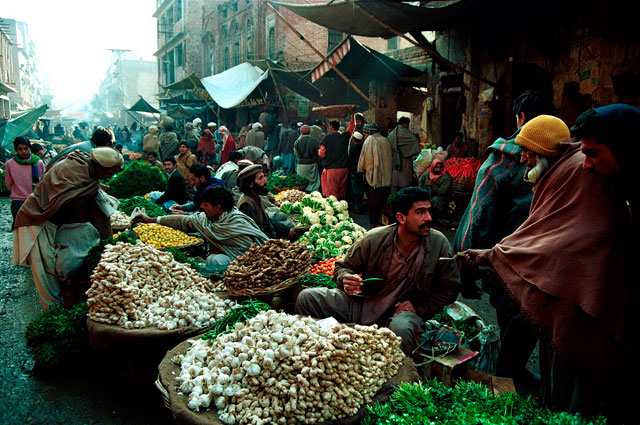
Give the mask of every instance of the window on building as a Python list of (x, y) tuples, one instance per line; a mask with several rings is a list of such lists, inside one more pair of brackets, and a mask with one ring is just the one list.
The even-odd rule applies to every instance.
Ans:
[(234, 45), (233, 54), (233, 66), (240, 64), (240, 42), (238, 41), (236, 41)]
[(179, 44), (175, 49), (175, 56), (176, 66), (182, 66), (184, 65), (183, 60), (183, 44)]
[(331, 50), (340, 44), (344, 38), (344, 33), (336, 30), (328, 29), (328, 45), (327, 50), (329, 51)]
[(230, 68), (230, 54), (229, 49), (230, 48), (226, 47), (224, 49), (224, 69), (226, 70)]
[(163, 71), (165, 84), (172, 84), (175, 80), (175, 61), (174, 52), (170, 50), (163, 58)]
[(175, 22), (179, 22), (182, 18), (182, 0), (178, 0), (176, 1), (175, 10)]
[(254, 30), (253, 21), (250, 19), (248, 19), (246, 25), (246, 45), (245, 43), (246, 50), (246, 56), (247, 60), (253, 59), (253, 52), (254, 34)]
[(387, 50), (397, 50), (398, 48), (398, 42), (399, 40), (398, 35), (387, 40)]
[(268, 32), (267, 43), (267, 50), (268, 56), (271, 60), (276, 58), (276, 45), (275, 28), (271, 27)]

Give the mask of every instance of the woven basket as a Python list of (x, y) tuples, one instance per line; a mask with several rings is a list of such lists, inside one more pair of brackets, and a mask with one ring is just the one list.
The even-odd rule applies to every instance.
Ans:
[(308, 186), (308, 182), (307, 184), (303, 184), (305, 185), (291, 187), (283, 188), (274, 187), (278, 193), (293, 189), (304, 191)]
[(451, 189), (453, 193), (461, 194), (465, 194), (472, 193), (475, 185), (475, 178), (466, 177), (464, 178), (454, 178), (452, 182)]
[(160, 393), (163, 401), (164, 406), (168, 409), (171, 410), (171, 403), (168, 391), (165, 388), (162, 384), (161, 379), (160, 381), (160, 376), (159, 374), (154, 384)]
[(353, 114), (358, 110), (358, 106), (353, 104), (349, 105), (336, 105), (313, 107), (312, 111), (321, 116), (326, 117), (342, 117)]
[(230, 295), (235, 296), (258, 296), (273, 295), (282, 292), (298, 282), (305, 276), (307, 275), (311, 268), (310, 262), (301, 274), (300, 272), (297, 276), (285, 280), (265, 288), (260, 287), (248, 288), (250, 287), (240, 288), (233, 288), (227, 285), (227, 290)]

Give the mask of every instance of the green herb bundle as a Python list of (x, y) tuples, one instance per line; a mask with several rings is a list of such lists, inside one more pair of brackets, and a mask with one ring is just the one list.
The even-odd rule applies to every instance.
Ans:
[(0, 169), (0, 193), (5, 193), (9, 192), (9, 190), (6, 185), (5, 180), (5, 171), (4, 169)]
[(217, 321), (213, 329), (203, 334), (201, 338), (204, 340), (208, 340), (211, 342), (216, 339), (219, 335), (226, 334), (232, 330), (236, 323), (241, 323), (258, 315), (262, 311), (266, 311), (272, 309), (270, 305), (263, 302), (252, 299), (243, 302), (241, 305), (234, 308), (222, 318)]
[(319, 273), (317, 274), (309, 274), (302, 278), (299, 283), (304, 286), (309, 287), (317, 287), (334, 288), (338, 288), (332, 277), (323, 273)]
[(426, 384), (406, 383), (399, 385), (386, 403), (382, 404), (378, 402), (366, 407), (366, 414), (361, 424), (366, 425), (390, 424), (397, 425), (430, 424), (463, 425), (496, 425), (500, 424), (515, 425), (541, 425), (545, 424), (564, 425), (604, 425), (607, 421), (600, 416), (590, 420), (583, 418), (579, 415), (562, 412), (553, 412), (540, 406), (530, 398), (525, 398), (515, 393), (504, 393), (496, 397), (483, 384), (464, 382), (458, 382), (452, 389), (435, 380), (431, 380)]
[(196, 259), (188, 257), (184, 252), (177, 248), (167, 247), (162, 250), (169, 252), (173, 255), (175, 261), (187, 264), (195, 271), (201, 271), (201, 265)]
[(279, 176), (274, 183), (274, 187), (281, 189), (294, 187), (301, 186), (308, 184), (309, 180), (305, 177), (301, 176), (297, 174), (290, 174), (283, 178)]
[(130, 198), (134, 196), (140, 196), (152, 191), (165, 191), (167, 180), (164, 174), (159, 168), (152, 166), (141, 160), (133, 162), (109, 181), (109, 193), (117, 198)]
[(88, 336), (86, 324), (86, 319), (88, 308), (87, 304), (83, 302), (76, 305), (70, 309), (66, 309), (58, 304), (51, 306), (37, 318), (28, 324), (25, 334), (27, 347), (35, 359), (35, 368), (43, 370), (57, 367), (70, 363), (88, 347)]
[(464, 333), (465, 337), (469, 340), (473, 339), (481, 330), (479, 327), (474, 324), (464, 320), (454, 320), (447, 313), (442, 312), (434, 316), (432, 319), (438, 321), (442, 325), (446, 325), (451, 327), (460, 332)]
[(167, 215), (161, 206), (154, 203), (148, 200), (142, 196), (136, 196), (126, 199), (120, 200), (120, 204), (118, 210), (125, 213), (125, 214), (130, 215), (136, 207), (140, 208), (144, 208), (146, 215), (153, 218), (155, 217)]

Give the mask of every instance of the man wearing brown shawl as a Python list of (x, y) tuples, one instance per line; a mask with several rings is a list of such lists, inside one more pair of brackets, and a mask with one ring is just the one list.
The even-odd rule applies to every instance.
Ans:
[(626, 211), (615, 199), (610, 186), (597, 176), (583, 171), (584, 157), (578, 143), (571, 143), (568, 128), (560, 119), (543, 114), (524, 125), (515, 142), (523, 148), (522, 161), (527, 163), (526, 179), (534, 184), (534, 194), (528, 219), (511, 235), (489, 250), (467, 250), (464, 263), (468, 268), (489, 265), (495, 284), (504, 285), (529, 319), (540, 327), (540, 366), (544, 402), (549, 408), (587, 414), (623, 414), (619, 401), (624, 361), (630, 352), (630, 289), (623, 231)]
[(420, 152), (420, 138), (409, 129), (410, 119), (407, 117), (401, 117), (398, 122), (398, 126), (389, 134), (388, 139), (390, 145), (393, 153), (393, 168), (392, 175), (391, 192), (395, 193), (401, 189), (410, 186), (413, 180), (413, 157)]
[(99, 180), (112, 176), (122, 168), (123, 158), (116, 150), (106, 147), (92, 149), (90, 153), (75, 151), (54, 165), (42, 178), (39, 183), (23, 205), (16, 218), (12, 255), (12, 264), (31, 265), (35, 285), (42, 304), (45, 309), (53, 304), (62, 302), (62, 290), (59, 281), (64, 280), (61, 259), (83, 257), (100, 238), (108, 238), (112, 236), (109, 216), (114, 210), (113, 199), (101, 191)]

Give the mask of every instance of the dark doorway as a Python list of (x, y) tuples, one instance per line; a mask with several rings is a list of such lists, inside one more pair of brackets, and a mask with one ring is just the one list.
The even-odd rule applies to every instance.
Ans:
[(511, 94), (509, 104), (507, 104), (506, 89), (507, 79), (505, 74), (498, 80), (498, 84), (496, 88), (496, 95), (493, 105), (492, 125), (493, 129), (492, 133), (494, 140), (500, 137), (507, 137), (514, 133), (517, 129), (515, 120), (515, 116), (512, 111), (513, 105), (513, 101), (526, 90), (534, 90), (539, 91), (544, 94), (550, 102), (553, 102), (553, 87), (551, 81), (547, 72), (535, 64), (524, 63), (514, 65), (512, 82), (510, 89)]
[(464, 112), (466, 103), (464, 97), (464, 89), (448, 89), (451, 91), (447, 91), (442, 94), (441, 133), (441, 145), (443, 149), (446, 149), (448, 145), (452, 142), (456, 132), (461, 130), (462, 124), (462, 116)]

